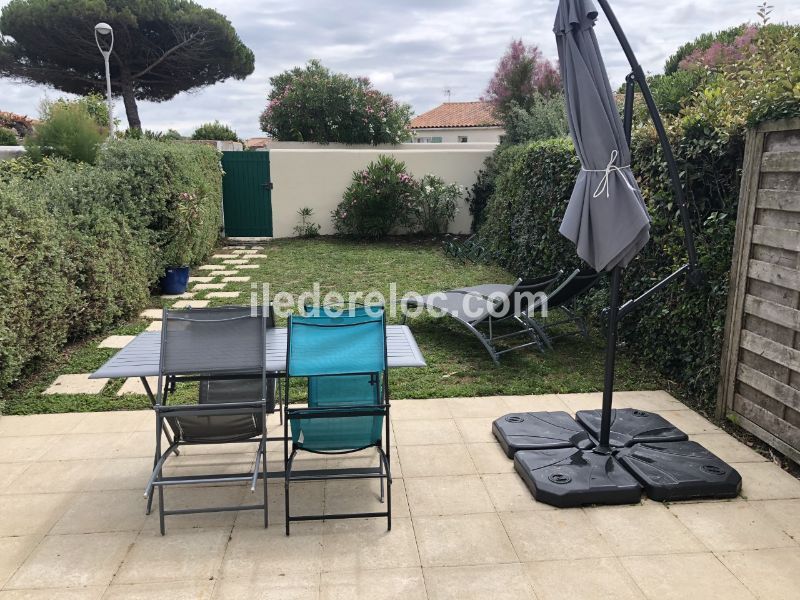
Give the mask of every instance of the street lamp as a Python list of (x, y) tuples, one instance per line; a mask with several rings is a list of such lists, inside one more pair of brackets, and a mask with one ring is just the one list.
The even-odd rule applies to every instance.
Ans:
[[(104, 22), (100, 22), (95, 26), (94, 31), (96, 43), (104, 59), (105, 67), (107, 90), (108, 117), (109, 119), (109, 137), (112, 137), (114, 132), (114, 124), (112, 110), (112, 97), (109, 58), (113, 48), (114, 38), (113, 30), (111, 26)], [(110, 36), (105, 50), (101, 43), (101, 36)]]

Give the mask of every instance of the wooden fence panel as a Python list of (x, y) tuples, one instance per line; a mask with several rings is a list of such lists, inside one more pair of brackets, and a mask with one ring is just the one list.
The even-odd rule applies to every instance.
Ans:
[(748, 133), (733, 254), (730, 288), (718, 405), (718, 411), (800, 464), (800, 118), (762, 124)]

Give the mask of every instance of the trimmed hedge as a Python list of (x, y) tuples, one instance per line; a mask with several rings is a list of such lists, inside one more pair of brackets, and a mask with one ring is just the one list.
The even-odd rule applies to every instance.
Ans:
[[(217, 243), (221, 222), (221, 169), (217, 152), (209, 146), (138, 140), (121, 140), (101, 148), (97, 166), (56, 159), (40, 165), (23, 159), (1, 163), (5, 175), (0, 178), (0, 225), (4, 234), (0, 239), (0, 375), (0, 410), (3, 391), (40, 363), (54, 357), (66, 343), (106, 329), (124, 319), (132, 317), (147, 304), (150, 291), (169, 264), (194, 264), (204, 259)], [(187, 211), (188, 196), (194, 198)]]

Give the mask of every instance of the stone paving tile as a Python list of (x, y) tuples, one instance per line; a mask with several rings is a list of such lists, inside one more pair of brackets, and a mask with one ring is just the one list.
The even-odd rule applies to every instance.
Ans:
[(800, 548), (792, 549), (771, 549), (751, 551), (721, 553), (718, 557), (723, 563), (756, 597), (768, 600), (796, 600), (800, 594)]
[(74, 497), (74, 494), (65, 494), (47, 493), (45, 494), (8, 495), (0, 495), (0, 537), (7, 536), (15, 536), (46, 533), (65, 511)]
[(457, 566), (519, 562), (519, 560), (503, 525), (495, 512), (483, 514), (417, 517), (413, 519), (422, 567)]
[(506, 406), (506, 410), (497, 414), (497, 418), (511, 412), (527, 412), (550, 411), (565, 411), (570, 412), (567, 406), (558, 394), (546, 394), (537, 396), (504, 396), (503, 400)]
[(108, 586), (90, 586), (92, 587), (56, 589), (52, 588), (43, 589), (5, 590), (0, 590), (0, 600), (100, 600)]
[[(324, 572), (321, 577), (320, 590), (320, 599), (328, 600), (423, 600), (427, 598), (424, 579), (420, 567), (414, 568), (394, 568), (366, 571), (354, 571)], [(281, 594), (281, 598), (287, 597)]]
[(111, 584), (103, 596), (103, 600), (161, 600), (165, 599), (174, 600), (207, 600), (211, 597), (215, 581), (192, 580), (187, 581), (129, 584)]
[(231, 252), (234, 254), (254, 254), (258, 252), (258, 250), (254, 249), (238, 249)]
[(691, 440), (700, 444), (723, 460), (730, 463), (751, 462), (765, 462), (767, 459), (752, 449), (737, 440), (732, 436), (724, 432), (710, 433), (695, 434), (691, 436)]
[(138, 315), (142, 318), (149, 319), (161, 319), (163, 315), (163, 311), (160, 309), (153, 308), (149, 309), (145, 309)]
[(162, 327), (162, 323), (159, 319), (159, 321), (155, 321), (151, 322), (145, 330), (146, 331), (153, 332), (153, 331), (157, 332), (161, 331)]
[(194, 285), (192, 289), (195, 291), (208, 290), (221, 290), (226, 287), (226, 283), (201, 283)]
[[(0, 436), (37, 436), (70, 433), (86, 418), (87, 413), (59, 413), (57, 414), (19, 415), (6, 415), (0, 416)], [(2, 456), (0, 456), (0, 462), (2, 462)]]
[(522, 564), (517, 563), (487, 566), (433, 567), (423, 569), (429, 600), (483, 600), (489, 598), (502, 598), (506, 600), (531, 600), (536, 598)]
[[(321, 572), (323, 568), (322, 555), (322, 523), (318, 521), (291, 523), (291, 536), (286, 536), (283, 527), (257, 528), (242, 528), (237, 524), (234, 528), (223, 560), (221, 574), (221, 578), (232, 578), (255, 577), (263, 573), (286, 573), (287, 577), (298, 577), (295, 573)], [(257, 556), (259, 560), (252, 560)]]
[(107, 585), (111, 580), (137, 534), (127, 532), (71, 535), (48, 535), (36, 548), (5, 586), (10, 589), (63, 588)]
[(708, 600), (751, 600), (755, 598), (736, 577), (711, 553), (638, 557), (625, 557), (620, 560), (637, 585), (644, 593), (647, 598), (653, 600), (685, 600), (689, 598)]
[(426, 399), (424, 400), (393, 400), (391, 404), (391, 418), (393, 423), (401, 420), (416, 419), (448, 419), (453, 417), (447, 404), (439, 399)]
[(250, 259), (259, 260), (267, 258), (268, 257), (264, 254), (260, 254), (256, 253), (257, 254), (250, 254), (245, 257), (245, 258)]
[(770, 461), (758, 463), (736, 463), (732, 464), (742, 476), (742, 497), (752, 500), (783, 499), (800, 499), (800, 481)]
[(65, 492), (78, 492), (86, 489), (93, 476), (93, 462), (88, 460), (69, 460), (67, 461), (39, 461), (32, 464), (12, 482), (4, 492), (15, 495), (22, 494)]
[(144, 525), (146, 517), (144, 513), (145, 502), (141, 494), (128, 490), (117, 490), (113, 491), (89, 491), (78, 494), (71, 501), (67, 509), (51, 530), (50, 534), (71, 534), (128, 531), (138, 533)]
[(497, 512), (516, 512), (538, 510), (558, 510), (544, 502), (537, 502), (522, 480), (514, 471), (510, 473), (492, 474), (482, 475), (482, 479), (492, 501), (494, 508)]
[(227, 283), (235, 283), (248, 282), (252, 279), (250, 276), (227, 276), (222, 278), (222, 282)]
[(220, 270), (220, 265), (210, 264), (204, 264), (206, 265), (201, 265), (197, 267), (197, 270), (208, 271)]
[(89, 379), (89, 374), (67, 374), (63, 375), (59, 375), (53, 383), (42, 393), (47, 395), (60, 394), (99, 394), (109, 380), (107, 378), (95, 379)]
[(513, 460), (507, 457), (500, 446), (495, 442), (484, 442), (480, 443), (473, 443), (467, 444), (468, 451), (479, 474), (487, 474), (510, 473), (514, 472), (514, 465)]
[(450, 444), (459, 444), (463, 441), (455, 422), (451, 419), (433, 420), (423, 419), (421, 420), (403, 420), (397, 421), (392, 424), (395, 439), (398, 444), (407, 445)]
[(386, 519), (376, 518), (373, 519), (353, 519), (325, 521), (323, 525), (322, 544), (322, 571), (327, 572), (354, 571), (398, 567), (417, 567), (421, 565), (411, 518), (392, 518), (392, 530), (388, 532)]
[(208, 306), (209, 302), (206, 300), (181, 300), (173, 304), (172, 308), (178, 309), (179, 308), (203, 308)]
[[(213, 600), (240, 600), (244, 599), (255, 600), (319, 600), (320, 574), (316, 572), (299, 573), (288, 576), (280, 572), (262, 572), (251, 577), (241, 578), (225, 578), (217, 581), (212, 596)], [(345, 600), (349, 600), (354, 596), (347, 596)], [(361, 575), (368, 580), (369, 575)]]
[[(195, 292), (185, 292), (180, 294), (166, 295), (161, 295), (160, 298), (162, 299), (169, 300), (176, 299), (174, 300), (181, 299), (190, 299), (195, 296)], [(213, 277), (205, 278), (202, 279), (213, 279)], [(193, 283), (195, 281), (190, 281)]]
[(214, 259), (234, 259), (238, 258), (237, 254), (233, 253), (229, 253), (231, 254), (215, 254), (211, 257)]
[(445, 444), (443, 445), (431, 445), (399, 446), (398, 451), (401, 467), (405, 477), (437, 477), (451, 475), (469, 475), (478, 473), (464, 444)]
[(748, 503), (756, 510), (768, 516), (779, 525), (784, 532), (800, 544), (800, 500), (795, 499), (793, 500), (769, 500), (750, 502)]
[(244, 265), (248, 264), (248, 260), (246, 259), (236, 258), (238, 259), (228, 259), (221, 261), (226, 265)]
[(613, 549), (592, 524), (582, 509), (564, 509), (549, 511), (508, 512), (499, 514), (504, 526), (521, 561), (526, 562), (561, 559), (566, 556), (580, 556), (585, 558), (613, 556)]
[(29, 463), (37, 460), (55, 443), (60, 439), (60, 436), (54, 435), (39, 435), (35, 436), (28, 436), (14, 437), (6, 436), (0, 437), (0, 463)]
[(457, 476), (430, 478), (408, 478), (404, 480), (411, 516), (420, 516), (483, 513), (493, 512), (494, 508), (483, 482), (478, 475), (470, 476)]
[(230, 528), (189, 529), (185, 530), (170, 528), (169, 517), (167, 523), (167, 535), (163, 536), (157, 531), (144, 531), (136, 538), (135, 542), (125, 558), (114, 579), (115, 584), (134, 583), (144, 583), (198, 579), (209, 580), (217, 576), (230, 532)]
[(42, 539), (41, 535), (27, 535), (29, 536), (6, 537), (0, 538), (0, 576), (0, 589), (18, 568), (26, 559)]
[[(140, 378), (136, 377), (132, 378), (127, 378), (115, 395), (120, 396), (131, 394), (146, 395), (147, 393), (143, 384)], [(158, 376), (146, 378), (152, 392), (154, 394), (156, 393), (158, 386)]]
[(208, 283), (214, 280), (214, 276), (190, 276), (187, 283)]
[(111, 348), (120, 349), (124, 347), (133, 340), (137, 336), (131, 335), (113, 335), (108, 337), (101, 341), (98, 345), (99, 348)]
[(645, 597), (617, 558), (589, 558), (574, 557), (565, 560), (543, 561), (527, 563), (526, 570), (538, 600), (562, 600), (566, 598), (574, 598), (584, 600), (606, 600), (612, 598), (616, 600), (639, 600)]
[(748, 502), (705, 502), (707, 503), (673, 504), (668, 508), (706, 547), (715, 552), (739, 550), (751, 550), (782, 547), (797, 547), (797, 543), (782, 530), (781, 526)]
[(241, 269), (258, 269), (260, 265), (252, 264), (241, 264), (236, 268)]
[[(239, 270), (232, 269), (228, 270), (212, 271), (210, 274), (215, 277), (220, 277), (220, 276), (224, 277), (233, 276), (237, 274)], [(225, 279), (222, 280), (225, 281)]]
[(241, 292), (237, 291), (214, 291), (206, 294), (206, 298), (236, 298), (240, 296)]

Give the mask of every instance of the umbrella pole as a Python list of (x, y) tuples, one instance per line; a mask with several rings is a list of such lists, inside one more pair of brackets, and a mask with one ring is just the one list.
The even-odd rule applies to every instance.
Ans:
[(611, 454), (609, 443), (615, 372), (615, 364), (617, 340), (618, 317), (620, 304), (620, 293), (622, 268), (618, 266), (611, 271), (610, 304), (608, 315), (606, 356), (605, 357), (605, 369), (599, 445), (594, 451), (603, 454)]

